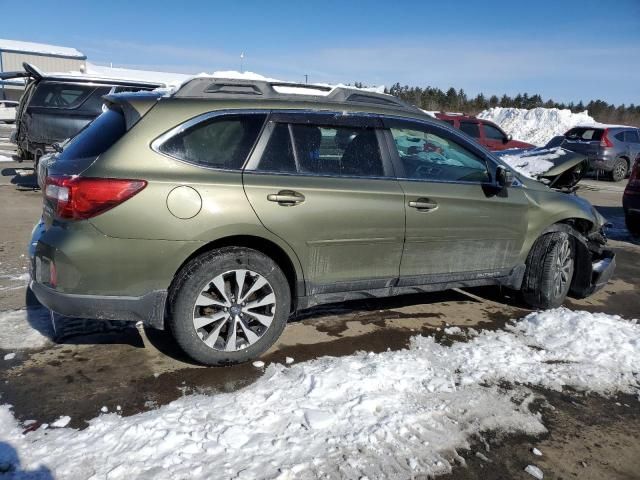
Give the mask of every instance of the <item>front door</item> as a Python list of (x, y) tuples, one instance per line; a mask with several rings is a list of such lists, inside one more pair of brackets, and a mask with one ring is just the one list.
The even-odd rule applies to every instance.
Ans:
[(484, 140), (483, 143), (489, 150), (494, 151), (506, 150), (508, 140), (506, 134), (499, 129), (492, 125), (486, 123), (482, 123), (481, 128), (483, 132), (483, 136)]
[(272, 115), (243, 175), (243, 181), (248, 199), (265, 227), (289, 244), (298, 256), (303, 267), (308, 295), (353, 290), (365, 290), (389, 287), (398, 279), (404, 236), (404, 196), (399, 184), (393, 177), (388, 155), (381, 150), (379, 139), (382, 135), (377, 119), (369, 117), (288, 113)]
[(528, 203), (521, 188), (511, 188), (498, 192), (491, 181), (495, 165), (471, 142), (438, 126), (400, 121), (390, 121), (388, 141), (395, 153), (395, 168), (405, 195), (406, 221), (406, 240), (401, 265), (401, 285), (413, 285), (470, 279), (505, 276), (517, 265), (527, 228), (527, 213)]

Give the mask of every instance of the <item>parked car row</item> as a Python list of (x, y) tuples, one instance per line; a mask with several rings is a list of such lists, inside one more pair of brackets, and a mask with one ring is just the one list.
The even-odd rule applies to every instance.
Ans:
[[(628, 175), (636, 159), (640, 158), (640, 129), (629, 126), (600, 126), (589, 125), (575, 127), (569, 130), (562, 136), (554, 137), (545, 148), (560, 147), (583, 155), (588, 159), (591, 170), (607, 173), (613, 181), (618, 182), (624, 180)], [(515, 149), (522, 150), (535, 148), (535, 146), (524, 142), (514, 140), (493, 122), (468, 115), (456, 113), (436, 112), (435, 117), (464, 132), (491, 151), (498, 151)]]

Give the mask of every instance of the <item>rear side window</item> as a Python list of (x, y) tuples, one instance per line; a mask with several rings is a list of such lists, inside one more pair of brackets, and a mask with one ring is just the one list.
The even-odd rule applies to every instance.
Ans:
[(204, 166), (223, 169), (241, 169), (256, 140), (267, 115), (261, 114), (244, 114), (217, 117), (202, 122), (170, 138), (159, 147), (160, 151), (177, 159)]
[(484, 134), (485, 134), (485, 138), (493, 140), (504, 141), (505, 139), (505, 135), (497, 128), (491, 125), (487, 124), (483, 124)]
[(380, 177), (384, 176), (383, 164), (375, 129), (371, 128), (344, 126), (324, 126), (277, 123), (257, 167), (261, 171), (341, 176)]
[(58, 157), (60, 161), (88, 158), (93, 159), (107, 150), (126, 133), (126, 125), (124, 117), (121, 112), (117, 110), (109, 109), (100, 115), (79, 133), (65, 146), (63, 151)]
[(630, 130), (625, 132), (625, 141), (631, 143), (640, 143), (640, 137), (637, 130)]
[(29, 106), (50, 108), (71, 109), (77, 108), (80, 105), (88, 98), (95, 89), (95, 87), (71, 84), (42, 83), (38, 86)]
[(460, 130), (472, 137), (475, 138), (479, 138), (480, 136), (479, 126), (478, 123), (472, 122), (460, 122)]
[(568, 131), (565, 135), (567, 139), (572, 140), (597, 141), (600, 141), (602, 137), (603, 133), (603, 129), (584, 127), (577, 127)]

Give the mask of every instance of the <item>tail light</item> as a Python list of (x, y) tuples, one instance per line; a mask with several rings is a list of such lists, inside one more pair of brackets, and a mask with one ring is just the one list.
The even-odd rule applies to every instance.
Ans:
[(45, 183), (45, 197), (53, 202), (57, 216), (64, 219), (78, 220), (91, 218), (104, 212), (124, 202), (145, 188), (147, 182), (142, 180), (136, 180), (105, 178), (90, 178), (75, 176), (47, 176)]
[(609, 130), (605, 129), (603, 132), (600, 143), (601, 148), (602, 147), (612, 147), (614, 146), (608, 136)]

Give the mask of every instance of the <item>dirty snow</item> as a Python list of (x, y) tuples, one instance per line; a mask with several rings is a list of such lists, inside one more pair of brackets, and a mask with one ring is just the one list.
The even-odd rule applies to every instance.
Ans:
[(564, 156), (564, 150), (560, 147), (549, 149), (542, 149), (519, 151), (516, 153), (509, 153), (507, 152), (499, 154), (500, 158), (512, 168), (522, 174), (530, 178), (535, 178), (551, 169), (555, 165), (550, 161)]
[(579, 113), (573, 113), (568, 109), (546, 108), (525, 109), (513, 108), (494, 107), (480, 113), (477, 117), (492, 121), (500, 126), (506, 133), (511, 134), (513, 138), (539, 146), (544, 145), (555, 136), (562, 135), (572, 127), (580, 125), (592, 125), (597, 122), (586, 111)]
[(5, 350), (20, 350), (37, 349), (46, 346), (50, 341), (54, 334), (53, 328), (49, 311), (45, 308), (41, 307), (34, 307), (25, 309), (2, 311), (0, 313), (0, 349)]
[[(536, 396), (525, 385), (536, 385), (558, 390), (566, 386), (605, 394), (617, 391), (638, 393), (640, 374), (640, 324), (613, 316), (561, 309), (531, 314), (499, 331), (483, 331), (469, 341), (446, 346), (436, 343), (433, 337), (414, 337), (408, 349), (377, 354), (365, 352), (340, 358), (326, 357), (290, 366), (270, 364), (257, 382), (236, 392), (211, 396), (199, 395), (186, 396), (158, 409), (123, 418), (114, 413), (97, 416), (84, 431), (65, 428), (21, 434), (24, 428), (15, 421), (9, 406), (0, 406), (0, 441), (14, 448), (25, 472), (48, 468), (55, 478), (165, 479), (172, 478), (260, 478), (303, 479), (327, 476), (331, 478), (401, 478), (448, 472), (457, 457), (456, 449), (469, 447), (469, 442), (483, 432), (540, 434), (546, 431), (539, 414), (530, 412), (528, 406)], [(504, 381), (514, 386), (504, 390)], [(0, 457), (0, 463), (13, 460)]]
[(12, 162), (15, 160), (11, 157), (9, 157), (4, 155), (0, 155), (0, 162)]

